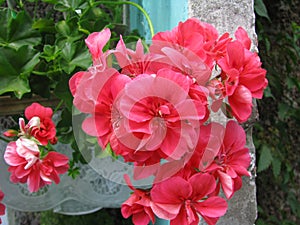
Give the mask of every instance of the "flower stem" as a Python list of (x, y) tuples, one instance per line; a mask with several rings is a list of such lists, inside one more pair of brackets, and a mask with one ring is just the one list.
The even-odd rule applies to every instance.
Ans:
[(151, 35), (152, 38), (154, 35), (154, 28), (151, 20), (148, 14), (143, 7), (142, 7), (138, 4), (134, 2), (126, 1), (115, 2), (111, 1), (98, 1), (93, 3), (93, 6), (100, 4), (115, 4), (120, 5), (124, 4), (131, 5), (135, 7), (141, 11), (145, 17), (148, 23)]
[(53, 114), (54, 114), (58, 111), (62, 104), (63, 104), (64, 100), (60, 100), (60, 101), (54, 110)]
[(0, 140), (4, 141), (8, 143), (11, 141), (7, 139), (0, 136)]

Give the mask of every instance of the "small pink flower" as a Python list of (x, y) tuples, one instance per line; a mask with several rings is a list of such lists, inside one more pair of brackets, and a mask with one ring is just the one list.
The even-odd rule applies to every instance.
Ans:
[(158, 217), (169, 220), (171, 225), (199, 225), (199, 218), (198, 214), (200, 214), (205, 221), (210, 225), (216, 224), (218, 218), (224, 215), (227, 209), (227, 204), (225, 200), (220, 197), (214, 196), (213, 198), (208, 196), (215, 190), (216, 186), (214, 177), (208, 174), (198, 173), (186, 180), (178, 176), (170, 178), (160, 183), (154, 184), (150, 194), (153, 202), (151, 206), (154, 212)]
[(54, 152), (50, 152), (42, 159), (40, 158), (40, 154), (38, 146), (34, 141), (21, 137), (15, 142), (10, 142), (7, 146), (6, 150), (4, 154), (4, 158), (6, 162), (9, 166), (8, 171), (11, 172), (10, 180), (14, 183), (27, 183), (29, 191), (34, 192), (38, 191), (39, 189), (47, 184), (51, 184), (52, 181), (59, 184), (59, 179), (58, 174), (65, 173), (68, 169), (68, 158), (60, 153)]
[(217, 193), (220, 186), (221, 186), (223, 190), (225, 195), (228, 199), (232, 197), (235, 191), (239, 190), (241, 188), (242, 184), (241, 176), (251, 176), (247, 170), (250, 164), (251, 160), (249, 153), (249, 149), (245, 147), (246, 143), (246, 135), (242, 127), (238, 125), (238, 123), (234, 121), (229, 121), (226, 126), (225, 133), (223, 139), (223, 143), (219, 149), (218, 153), (211, 164), (206, 168), (205, 168), (204, 172), (208, 172), (214, 176), (218, 181), (218, 188), (216, 192)]
[[(0, 215), (1, 216), (5, 214), (5, 208), (6, 208), (4, 204), (2, 203), (1, 202), (2, 201), (4, 197), (4, 192), (3, 194), (2, 190), (0, 190)], [(1, 218), (0, 219), (0, 225), (2, 223)]]
[(89, 35), (85, 42), (92, 56), (94, 66), (95, 66), (99, 69), (103, 70), (105, 69), (107, 64), (106, 59), (110, 52), (107, 52), (103, 53), (103, 49), (109, 40), (111, 35), (110, 29), (109, 28), (105, 28), (100, 32), (95, 32)]
[(247, 39), (244, 44), (238, 41), (228, 43), (227, 48), (227, 56), (217, 61), (222, 70), (221, 76), (224, 83), (224, 87), (226, 91), (226, 95), (231, 106), (232, 112), (233, 114), (239, 122), (244, 122), (250, 117), (251, 113), (252, 102), (252, 98), (262, 98), (263, 92), (267, 85), (266, 74), (266, 70), (262, 69), (260, 60), (256, 53), (253, 53), (244, 47), (244, 45), (248, 46)]
[(155, 73), (156, 68), (155, 64), (156, 66), (160, 60), (161, 56), (152, 54), (150, 53), (144, 53), (144, 48), (140, 39), (137, 42), (135, 51), (128, 48), (126, 46), (121, 36), (116, 48), (113, 52), (116, 57), (116, 58), (121, 69), (121, 73), (133, 77), (137, 76), (141, 74), (150, 74)]
[(151, 219), (152, 223), (155, 223), (155, 216), (151, 208), (151, 203), (150, 192), (149, 190), (145, 190), (139, 189), (134, 188), (130, 182), (129, 177), (125, 175), (125, 180), (127, 184), (129, 187), (133, 192), (129, 198), (122, 204), (121, 208), (121, 212), (124, 218), (128, 218), (128, 217), (132, 216), (132, 220), (134, 224), (135, 225), (148, 225)]
[[(48, 107), (45, 107), (37, 103), (33, 103), (25, 109), (25, 117), (33, 123), (29, 123), (29, 127), (31, 128), (31, 135), (35, 137), (42, 145), (47, 145), (49, 141), (53, 143), (56, 138), (56, 130), (54, 122), (52, 121), (52, 117), (53, 113), (52, 109)], [(32, 119), (38, 117), (39, 119), (39, 126), (38, 128), (38, 123), (33, 121)]]

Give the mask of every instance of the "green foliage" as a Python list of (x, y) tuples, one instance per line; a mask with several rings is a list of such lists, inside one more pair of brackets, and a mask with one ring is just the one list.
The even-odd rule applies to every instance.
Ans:
[(52, 212), (53, 211), (46, 211), (41, 213), (40, 218), (40, 224), (43, 225), (97, 225), (132, 225), (131, 219), (126, 219), (122, 218), (122, 216), (120, 212), (120, 209), (101, 209), (101, 210), (90, 214), (84, 215), (74, 216), (64, 215)]
[[(258, 101), (261, 121), (255, 126), (254, 139), (258, 153), (258, 167), (259, 177), (269, 185), (269, 189), (273, 190), (273, 194), (269, 199), (271, 207), (276, 208), (276, 215), (271, 209), (267, 209), (267, 204), (258, 197), (259, 204), (262, 204), (259, 213), (259, 218), (256, 224), (262, 225), (269, 224), (281, 224), (292, 225), (299, 224), (300, 220), (300, 215), (299, 211), (300, 205), (300, 185), (299, 181), (300, 163), (299, 149), (300, 123), (300, 87), (299, 63), (300, 61), (300, 19), (298, 13), (298, 17), (293, 17), (298, 22), (292, 22), (292, 14), (297, 1), (278, 0), (272, 2), (265, 0), (269, 4), (265, 6), (272, 8), (272, 14), (269, 14), (266, 7), (258, 7), (263, 1), (256, 0), (257, 28), (261, 59), (264, 66), (268, 70), (267, 77), (269, 82), (269, 86), (264, 96), (264, 100)], [(287, 10), (290, 14), (278, 15), (279, 7), (281, 11)], [(270, 21), (270, 17), (272, 20), (272, 27)], [(282, 19), (282, 15), (287, 16)], [(266, 193), (266, 189), (261, 192)]]
[[(121, 0), (108, 1), (80, 0), (15, 0), (13, 1), (6, 1), (6, 7), (1, 0), (0, 17), (0, 95), (7, 95), (18, 98), (29, 98), (35, 95), (41, 96), (47, 98), (57, 98), (61, 100), (58, 108), (63, 109), (61, 116), (61, 120), (58, 124), (57, 129), (57, 135), (60, 142), (70, 144), (74, 150), (70, 168), (69, 175), (75, 178), (79, 171), (76, 162), (86, 163), (76, 143), (72, 127), (72, 104), (73, 98), (69, 89), (69, 80), (72, 75), (79, 71), (86, 70), (92, 63), (91, 57), (84, 41), (90, 33), (99, 31), (108, 26), (112, 32), (112, 40), (117, 41), (122, 33), (125, 42), (133, 37), (137, 39), (137, 34), (129, 32), (127, 26), (123, 24), (123, 4), (126, 4)], [(43, 4), (47, 6), (47, 10), (41, 13), (39, 4)], [(107, 44), (114, 45), (116, 42)]]
[(264, 0), (255, 0), (254, 3), (254, 7), (256, 14), (262, 17), (264, 17), (268, 19), (270, 21), (271, 21), (268, 14), (266, 7), (263, 1)]

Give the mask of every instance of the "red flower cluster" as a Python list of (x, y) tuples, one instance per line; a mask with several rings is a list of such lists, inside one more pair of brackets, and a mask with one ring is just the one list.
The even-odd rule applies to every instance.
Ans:
[[(10, 180), (14, 183), (26, 183), (27, 181), (29, 192), (37, 192), (43, 186), (51, 184), (53, 180), (57, 185), (60, 181), (59, 174), (65, 173), (69, 167), (68, 163), (69, 161), (68, 157), (60, 153), (52, 151), (46, 152), (45, 151), (49, 142), (53, 144), (57, 142), (55, 125), (52, 120), (52, 115), (53, 113), (51, 108), (44, 107), (37, 103), (34, 103), (25, 109), (25, 116), (29, 121), (26, 125), (23, 118), (19, 118), (20, 131), (8, 132), (9, 134), (16, 133), (18, 134), (19, 138), (15, 141), (10, 142), (7, 146), (4, 155), (4, 159), (9, 166), (8, 171), (11, 172)], [(43, 152), (40, 151), (40, 146), (43, 146)]]
[[(109, 144), (115, 154), (123, 157), (125, 161), (134, 163), (134, 179), (141, 179), (151, 176), (155, 177), (152, 188), (145, 190), (133, 188), (126, 177), (128, 185), (134, 192), (122, 207), (122, 213), (126, 218), (132, 215), (134, 224), (141, 225), (154, 221), (154, 214), (159, 217), (170, 220), (172, 224), (195, 225), (199, 222), (198, 214), (209, 224), (215, 224), (220, 216), (225, 214), (227, 207), (226, 201), (218, 196), (221, 188), (229, 200), (242, 185), (241, 176), (249, 176), (247, 169), (250, 163), (249, 149), (245, 148), (246, 140), (245, 131), (234, 121), (229, 121), (226, 126), (210, 121), (210, 110), (217, 111), (221, 107), (226, 108), (240, 122), (244, 122), (250, 117), (252, 108), (252, 98), (261, 98), (267, 83), (265, 70), (261, 68), (261, 63), (257, 54), (250, 51), (251, 42), (245, 30), (239, 27), (235, 33), (235, 40), (227, 33), (220, 36), (212, 25), (190, 18), (170, 31), (157, 33), (153, 38), (147, 54), (140, 40), (136, 43), (135, 50), (127, 49), (121, 37), (116, 47), (103, 52), (103, 48), (110, 38), (110, 30), (107, 28), (100, 32), (93, 33), (85, 40), (92, 56), (93, 64), (88, 70), (76, 73), (70, 80), (70, 89), (74, 97), (73, 103), (78, 110), (89, 115), (83, 122), (82, 127), (87, 134), (97, 137), (99, 145), (104, 149)], [(112, 68), (111, 58), (115, 58), (120, 69)]]
[[(2, 201), (4, 197), (4, 192), (3, 194), (2, 190), (0, 190), (0, 216), (4, 215), (5, 213), (5, 208), (6, 208), (4, 204), (1, 203), (1, 201)], [(0, 224), (2, 224), (2, 221), (0, 217)]]

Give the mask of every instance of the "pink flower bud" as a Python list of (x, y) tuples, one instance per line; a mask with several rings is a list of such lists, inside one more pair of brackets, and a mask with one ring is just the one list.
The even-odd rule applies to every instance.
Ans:
[(4, 136), (9, 137), (13, 137), (17, 136), (18, 132), (16, 130), (10, 129), (6, 131), (3, 133)]

